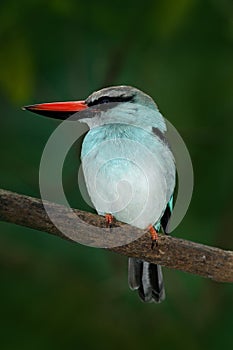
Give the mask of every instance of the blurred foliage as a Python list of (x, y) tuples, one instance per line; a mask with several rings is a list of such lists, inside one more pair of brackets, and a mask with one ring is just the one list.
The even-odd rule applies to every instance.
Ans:
[[(41, 153), (48, 138), (57, 125), (57, 121), (42, 118), (20, 110), (21, 105), (44, 101), (82, 99), (95, 90), (107, 85), (129, 84), (137, 87), (154, 97), (164, 115), (177, 127), (189, 148), (195, 172), (195, 188), (192, 202), (186, 217), (174, 234), (181, 237), (228, 249), (233, 249), (232, 229), (233, 225), (232, 206), (233, 182), (232, 146), (233, 76), (233, 5), (231, 0), (175, 0), (110, 2), (106, 0), (98, 1), (52, 0), (48, 2), (41, 0), (2, 0), (0, 6), (0, 98), (1, 164), (0, 179), (2, 188), (39, 197), (38, 174)], [(164, 347), (162, 349), (232, 349), (233, 306), (232, 285), (219, 284), (177, 271), (164, 270), (167, 294), (167, 300), (160, 305), (144, 305), (138, 299), (137, 295), (129, 290), (127, 284), (127, 263), (125, 258), (97, 249), (72, 244), (33, 230), (0, 222), (1, 331), (0, 344), (1, 349), (37, 349), (88, 348), (99, 347), (103, 349)], [(76, 150), (72, 149), (65, 163), (64, 184), (72, 205), (88, 210), (78, 191), (76, 182), (77, 168), (75, 161)]]

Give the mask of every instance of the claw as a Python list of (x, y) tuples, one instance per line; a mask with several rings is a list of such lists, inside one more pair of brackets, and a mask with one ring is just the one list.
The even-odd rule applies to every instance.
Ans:
[(114, 218), (112, 214), (108, 213), (106, 213), (105, 216), (106, 224), (106, 228), (112, 228), (113, 220)]
[(151, 225), (148, 226), (148, 230), (150, 233), (152, 242), (151, 245), (151, 246), (152, 251), (155, 245), (157, 248), (158, 244), (158, 234), (154, 227)]

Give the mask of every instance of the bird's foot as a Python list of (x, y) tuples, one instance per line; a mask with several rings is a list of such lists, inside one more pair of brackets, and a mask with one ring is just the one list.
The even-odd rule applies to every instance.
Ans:
[(148, 226), (148, 230), (150, 233), (152, 242), (151, 245), (151, 249), (155, 248), (154, 247), (154, 246), (158, 246), (158, 234), (154, 227), (151, 225)]
[(112, 214), (108, 213), (105, 214), (106, 228), (112, 228), (112, 226), (114, 218)]

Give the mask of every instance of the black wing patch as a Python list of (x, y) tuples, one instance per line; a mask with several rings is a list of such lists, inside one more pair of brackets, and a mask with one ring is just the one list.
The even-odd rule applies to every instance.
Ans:
[(170, 204), (168, 204), (162, 217), (160, 221), (162, 228), (165, 234), (169, 234), (167, 232), (168, 221), (169, 222), (171, 215), (171, 209), (169, 205)]
[(152, 131), (154, 134), (156, 136), (166, 145), (170, 148), (168, 149), (171, 149), (170, 145), (166, 137), (162, 131), (158, 128), (154, 127), (152, 127)]

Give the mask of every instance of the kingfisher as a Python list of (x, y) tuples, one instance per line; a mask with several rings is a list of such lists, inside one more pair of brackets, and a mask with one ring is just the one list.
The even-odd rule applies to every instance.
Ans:
[[(64, 120), (75, 114), (80, 122), (86, 123), (89, 129), (82, 143), (81, 156), (82, 165), (86, 187), (94, 207), (99, 215), (105, 215), (107, 226), (112, 226), (114, 218), (118, 220), (149, 231), (152, 239), (152, 249), (157, 243), (157, 233), (161, 231), (166, 234), (168, 224), (173, 208), (173, 200), (176, 178), (176, 169), (175, 160), (166, 136), (166, 122), (153, 99), (149, 95), (134, 87), (122, 85), (104, 88), (89, 95), (86, 100), (78, 101), (43, 103), (26, 106), (22, 108), (44, 116)], [(165, 291), (161, 266), (134, 258), (129, 258), (128, 265), (128, 282), (131, 289), (137, 291), (142, 301), (159, 303), (165, 299)]]

